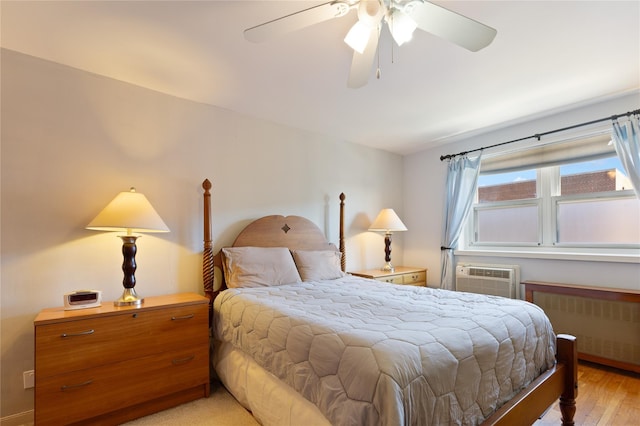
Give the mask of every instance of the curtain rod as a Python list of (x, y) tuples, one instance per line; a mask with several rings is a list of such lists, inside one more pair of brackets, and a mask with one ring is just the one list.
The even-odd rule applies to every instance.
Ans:
[(555, 133), (594, 124), (608, 120), (615, 120), (621, 117), (624, 117), (636, 114), (640, 114), (640, 109), (636, 109), (636, 110), (603, 118), (582, 123), (541, 133), (496, 144), (454, 154), (443, 155), (439, 157), (441, 161), (470, 153), (479, 151), (525, 140), (535, 138), (539, 141), (542, 136), (544, 136)]

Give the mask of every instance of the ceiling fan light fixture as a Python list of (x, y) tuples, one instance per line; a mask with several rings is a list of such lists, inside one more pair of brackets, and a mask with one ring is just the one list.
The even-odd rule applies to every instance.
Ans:
[(358, 11), (357, 13), (359, 21), (366, 25), (370, 28), (377, 26), (380, 22), (385, 14), (386, 10), (384, 6), (380, 1), (376, 0), (361, 0), (358, 6)]
[(398, 46), (400, 46), (411, 39), (414, 31), (417, 27), (417, 23), (412, 18), (402, 11), (398, 9), (391, 10), (391, 12), (387, 20), (391, 34)]
[[(379, 48), (380, 32), (384, 21), (388, 26), (395, 44), (402, 45), (411, 39), (416, 28), (453, 43), (470, 51), (475, 52), (491, 44), (497, 33), (495, 29), (427, 0), (332, 0), (269, 21), (246, 29), (243, 34), (247, 40), (253, 42), (261, 42), (345, 15), (357, 8), (357, 22), (349, 31), (344, 40), (353, 49), (351, 65), (347, 84), (348, 88), (358, 88), (366, 85)], [(379, 54), (377, 76), (379, 79)]]
[(349, 31), (344, 39), (345, 43), (351, 47), (354, 50), (361, 54), (363, 53), (368, 43), (371, 32), (371, 28), (364, 24), (360, 21), (357, 21), (352, 27)]
[(385, 14), (385, 10), (382, 4), (377, 0), (361, 0), (358, 6), (358, 21), (352, 27), (347, 34), (344, 40), (352, 49), (361, 54), (363, 53), (370, 39), (373, 29), (377, 28)]

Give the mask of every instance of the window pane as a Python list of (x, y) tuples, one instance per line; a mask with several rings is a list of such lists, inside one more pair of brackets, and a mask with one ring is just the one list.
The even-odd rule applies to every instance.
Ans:
[(536, 184), (536, 170), (527, 170), (523, 171), (484, 175), (482, 173), (479, 177), (478, 188), (478, 202), (481, 203), (510, 200), (532, 199), (537, 197)]
[[(632, 186), (612, 146), (609, 142), (611, 135), (605, 132), (590, 138), (577, 138), (557, 146), (547, 145), (517, 152), (501, 154), (482, 161), (474, 211), (465, 231), (469, 244), (520, 247), (537, 245), (542, 250), (555, 246), (562, 246), (559, 251), (573, 247), (579, 252), (594, 253), (593, 249), (628, 249), (640, 247), (640, 202), (632, 196)], [(538, 163), (524, 161), (528, 158), (541, 158)], [(593, 140), (594, 144), (584, 144), (588, 140)]]
[(596, 200), (581, 202), (558, 202), (558, 243), (630, 244), (640, 244), (640, 200), (633, 198), (626, 198), (622, 199)]
[(477, 210), (477, 242), (484, 243), (538, 243), (538, 209), (537, 205), (529, 206), (511, 206), (503, 208), (497, 208)]
[(561, 195), (607, 192), (611, 191), (632, 189), (631, 183), (629, 179), (625, 174), (621, 163), (617, 156), (613, 156), (608, 158), (572, 164), (568, 164), (560, 167), (561, 183)]

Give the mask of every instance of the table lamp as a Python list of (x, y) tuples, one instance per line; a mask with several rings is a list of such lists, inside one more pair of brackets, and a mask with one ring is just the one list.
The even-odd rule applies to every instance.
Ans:
[(380, 269), (387, 272), (394, 272), (394, 268), (391, 263), (391, 238), (392, 232), (401, 231), (407, 231), (406, 227), (397, 215), (393, 209), (387, 208), (380, 211), (380, 212), (369, 228), (369, 231), (378, 231), (385, 232), (385, 258), (386, 264)]
[(137, 251), (136, 240), (140, 235), (134, 235), (133, 232), (147, 232), (152, 233), (169, 232), (169, 229), (143, 194), (135, 192), (135, 188), (131, 188), (129, 192), (121, 192), (87, 225), (86, 229), (101, 231), (113, 231), (126, 232), (126, 235), (117, 235), (123, 240), (122, 252), (124, 258), (122, 268), (124, 275), (123, 283), (124, 291), (121, 297), (113, 303), (116, 306), (140, 305), (144, 300), (137, 295), (134, 288), (136, 283), (135, 275), (136, 267), (135, 256)]

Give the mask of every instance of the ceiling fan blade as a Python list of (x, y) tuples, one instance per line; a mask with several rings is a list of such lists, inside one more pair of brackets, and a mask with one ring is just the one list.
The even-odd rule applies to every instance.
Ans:
[(334, 18), (343, 16), (350, 10), (351, 5), (345, 1), (331, 1), (281, 17), (265, 23), (249, 28), (244, 31), (244, 35), (247, 40), (258, 43), (288, 33)]
[(474, 52), (479, 50), (489, 45), (493, 40), (498, 32), (495, 29), (469, 18), (447, 9), (425, 1), (423, 2), (416, 2), (412, 4), (413, 8), (408, 14), (414, 19), (420, 29), (452, 42), (462, 47)]
[(367, 84), (377, 49), (379, 37), (380, 27), (377, 26), (372, 29), (368, 42), (362, 54), (361, 54), (354, 50), (352, 61), (348, 82), (348, 88), (359, 88)]

